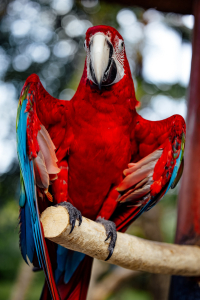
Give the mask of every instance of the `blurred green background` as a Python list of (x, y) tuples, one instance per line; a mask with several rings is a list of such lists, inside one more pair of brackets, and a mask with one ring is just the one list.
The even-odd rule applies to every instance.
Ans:
[[(43, 272), (32, 273), (31, 267), (25, 265), (20, 255), (18, 239), (18, 230), (19, 165), (17, 161), (15, 139), (15, 122), (18, 98), (25, 79), (32, 73), (37, 73), (48, 92), (54, 96), (61, 99), (70, 100), (76, 89), (82, 74), (85, 55), (83, 47), (85, 31), (93, 25), (103, 24), (115, 27), (123, 36), (135, 86), (137, 98), (140, 102), (139, 111), (143, 117), (153, 120), (163, 119), (175, 113), (182, 114), (185, 118), (187, 112), (186, 97), (190, 71), (191, 53), (191, 37), (193, 26), (193, 16), (183, 16), (171, 13), (165, 14), (152, 9), (146, 11), (139, 7), (125, 7), (119, 4), (111, 5), (107, 2), (95, 0), (85, 0), (78, 2), (71, 0), (42, 0), (38, 1), (20, 0), (0, 2), (0, 135), (0, 300), (8, 300), (34, 300), (39, 299), (44, 280)], [(132, 300), (166, 300), (167, 296), (170, 278), (166, 276), (127, 271), (119, 268), (95, 261), (90, 293), (87, 300)], [(128, 232), (144, 238), (160, 241), (173, 242), (175, 233), (176, 221), (176, 204), (178, 188), (169, 192), (157, 206), (143, 215), (130, 227)]]

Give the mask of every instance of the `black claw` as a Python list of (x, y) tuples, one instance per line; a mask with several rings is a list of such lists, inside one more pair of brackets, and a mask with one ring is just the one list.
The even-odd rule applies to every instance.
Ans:
[(71, 226), (71, 230), (69, 234), (71, 234), (75, 226), (76, 219), (73, 219), (71, 223), (70, 221), (72, 228)]
[(111, 239), (108, 248), (109, 254), (107, 258), (104, 260), (107, 261), (112, 256), (115, 246), (117, 237), (116, 228), (116, 226), (114, 222), (106, 220), (103, 218), (99, 217), (96, 221), (102, 224), (104, 227), (105, 228), (107, 237), (106, 237), (105, 241), (106, 241), (110, 238)]
[(79, 220), (79, 227), (82, 223), (82, 215), (80, 214), (78, 218)]
[(106, 241), (112, 236), (114, 235), (112, 234), (111, 230), (108, 234), (106, 239), (104, 240)]
[(65, 201), (66, 202), (62, 202), (56, 205), (57, 206), (62, 206), (67, 209), (67, 210), (69, 214), (69, 219), (71, 227), (71, 230), (69, 234), (71, 234), (74, 229), (76, 221), (77, 219), (79, 222), (79, 226), (81, 225), (82, 221), (82, 217), (81, 212), (77, 209), (70, 203)]
[[(109, 251), (109, 255), (108, 256), (105, 260), (105, 261), (109, 260), (113, 253), (114, 249), (110, 249)], [(108, 249), (109, 249), (109, 248), (108, 247)]]

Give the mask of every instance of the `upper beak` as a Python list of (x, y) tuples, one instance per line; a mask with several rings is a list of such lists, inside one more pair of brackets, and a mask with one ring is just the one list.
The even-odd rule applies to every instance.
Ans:
[(93, 39), (90, 50), (91, 52), (91, 61), (95, 76), (99, 89), (101, 89), (102, 79), (103, 81), (104, 74), (108, 65), (109, 61), (110, 48), (107, 41), (105, 36), (102, 34), (96, 34)]

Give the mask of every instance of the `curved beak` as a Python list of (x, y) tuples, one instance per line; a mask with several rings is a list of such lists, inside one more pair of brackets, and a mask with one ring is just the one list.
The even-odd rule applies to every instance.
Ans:
[(103, 78), (109, 62), (110, 48), (107, 41), (105, 36), (101, 34), (96, 34), (93, 39), (90, 50), (91, 60), (92, 67), (94, 72), (95, 78), (99, 88), (101, 91), (101, 86)]

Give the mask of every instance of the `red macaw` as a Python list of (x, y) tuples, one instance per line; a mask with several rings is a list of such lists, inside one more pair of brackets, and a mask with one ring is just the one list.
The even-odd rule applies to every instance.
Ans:
[(131, 223), (143, 212), (155, 205), (169, 189), (175, 185), (180, 177), (183, 165), (183, 155), (186, 129), (184, 120), (181, 116), (176, 115), (161, 121), (149, 121), (142, 118), (136, 111), (137, 100), (135, 96), (134, 87), (122, 37), (114, 28), (107, 26), (96, 26), (88, 29), (84, 45), (87, 54), (83, 74), (76, 93), (71, 101), (58, 100), (49, 95), (42, 85), (38, 76), (33, 74), (27, 79), (21, 93), (18, 109), (17, 124), (17, 140), (18, 154), (21, 172), (20, 221), (20, 245), (23, 258), (27, 261), (27, 256), (36, 268), (43, 268), (46, 276), (46, 280), (41, 299), (85, 299), (88, 287), (93, 259), (81, 253), (71, 251), (44, 239), (42, 228), (39, 218), (40, 213), (47, 207), (51, 205), (63, 205), (69, 212), (72, 232), (77, 219), (81, 227), (82, 215), (103, 224), (110, 243), (108, 249), (108, 260), (112, 254), (116, 239), (116, 230), (124, 232)]

